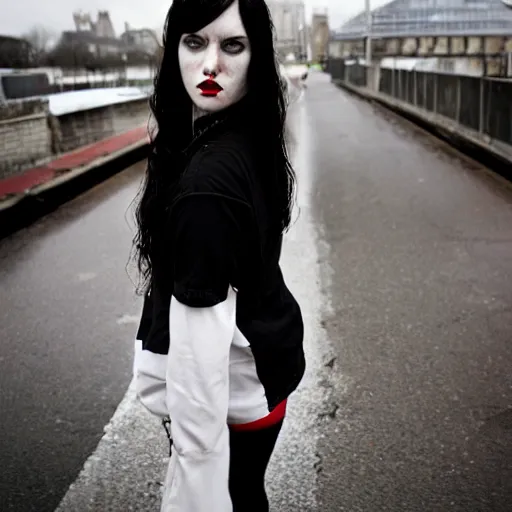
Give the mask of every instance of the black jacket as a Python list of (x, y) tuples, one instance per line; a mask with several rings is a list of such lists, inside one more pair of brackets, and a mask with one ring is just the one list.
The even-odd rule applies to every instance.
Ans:
[[(266, 161), (263, 148), (256, 147), (244, 127), (246, 122), (242, 105), (229, 111), (204, 117), (195, 121), (194, 132), (199, 134), (188, 148), (186, 166), (167, 220), (168, 241), (161, 268), (155, 268), (152, 286), (144, 301), (143, 313), (137, 335), (143, 351), (164, 356), (168, 354), (170, 341), (169, 326), (171, 298), (189, 308), (213, 308), (224, 303), (230, 290), (236, 290), (236, 329), (250, 345), (258, 379), (263, 387), (269, 412), (296, 389), (305, 372), (305, 360), (303, 348), (303, 324), (300, 307), (287, 287), (279, 263), (283, 237), (272, 229), (270, 203), (266, 196), (261, 164)], [(150, 398), (144, 405), (159, 415), (159, 408), (152, 407)], [(147, 397), (146, 390), (139, 394)]]

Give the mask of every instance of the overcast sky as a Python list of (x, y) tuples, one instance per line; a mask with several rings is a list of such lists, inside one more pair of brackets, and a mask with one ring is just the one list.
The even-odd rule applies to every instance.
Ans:
[[(75, 10), (91, 13), (95, 19), (98, 10), (109, 10), (113, 23), (118, 34), (123, 31), (125, 20), (134, 28), (148, 27), (156, 30), (161, 27), (171, 0), (12, 0), (0, 0), (1, 5), (0, 28), (0, 34), (7, 35), (19, 35), (29, 30), (32, 26), (40, 24), (58, 33), (64, 30), (74, 30), (72, 14)], [(364, 0), (305, 0), (307, 9), (309, 23), (313, 7), (328, 8), (331, 26), (336, 28), (344, 21), (364, 8)], [(373, 8), (386, 2), (388, 0), (371, 0)]]

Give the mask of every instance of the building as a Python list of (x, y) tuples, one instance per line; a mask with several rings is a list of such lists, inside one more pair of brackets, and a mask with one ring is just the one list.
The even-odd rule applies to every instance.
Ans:
[(99, 37), (92, 33), (83, 31), (79, 32), (66, 31), (62, 33), (60, 43), (63, 47), (76, 48), (86, 51), (98, 58), (113, 57), (122, 57), (125, 52), (124, 46), (121, 40), (104, 37)]
[[(497, 76), (512, 76), (512, 53), (501, 43), (501, 38), (512, 33), (512, 9), (508, 5), (512, 0), (394, 0), (372, 11), (371, 20), (371, 36), (374, 42), (403, 40), (402, 53), (398, 58), (385, 58), (380, 65), (384, 67), (397, 67), (457, 74)], [(367, 15), (364, 11), (350, 20), (331, 36), (331, 55), (341, 57), (344, 53), (338, 42), (349, 41), (357, 41), (353, 47), (355, 56), (364, 49), (364, 39), (368, 34)], [(446, 40), (446, 50), (436, 53), (437, 46), (429, 55), (417, 53), (419, 45), (430, 40), (437, 45)], [(455, 52), (461, 54), (467, 51), (464, 56), (451, 54), (451, 46), (458, 40), (462, 49)], [(496, 45), (495, 55), (484, 56), (487, 47), (492, 47)]]
[(76, 31), (63, 31), (58, 46), (52, 53), (52, 61), (54, 65), (66, 69), (76, 69), (83, 68), (93, 72), (108, 69), (122, 69), (126, 71), (129, 66), (148, 66), (152, 68), (156, 66), (160, 57), (160, 45), (155, 32), (147, 28), (139, 29), (132, 29), (126, 22), (124, 31), (119, 38), (116, 34), (108, 11), (100, 11), (95, 22), (89, 14), (76, 11), (73, 15)]
[(330, 33), (329, 28), (328, 13), (327, 9), (314, 9), (312, 18), (311, 29), (311, 44), (312, 60), (316, 62), (323, 63), (327, 60)]
[(149, 55), (155, 55), (159, 48), (159, 43), (156, 35), (154, 31), (149, 29), (134, 29), (130, 28), (129, 24), (125, 22), (125, 32), (120, 36), (128, 52), (134, 52)]
[(89, 14), (85, 14), (81, 12), (75, 12), (73, 15), (76, 31), (66, 31), (62, 33), (60, 45), (67, 47), (79, 48), (99, 58), (112, 57), (122, 57), (125, 53), (124, 42), (116, 37), (115, 31), (108, 11), (99, 11), (97, 20), (95, 23)]
[(96, 22), (93, 21), (90, 14), (79, 11), (72, 14), (77, 32), (89, 32), (101, 38), (106, 38), (115, 39), (116, 37), (115, 31), (108, 11), (98, 11), (98, 18)]
[(4, 36), (0, 35), (0, 68), (25, 68), (31, 66), (34, 62), (34, 50), (28, 41), (10, 36)]
[[(464, 35), (468, 33), (474, 35), (483, 34), (487, 35), (496, 34), (500, 35), (509, 33), (512, 29), (512, 10), (507, 6), (507, 2), (512, 3), (512, 0), (394, 0), (372, 11), (372, 37), (389, 37), (407, 35), (415, 36), (430, 35)], [(367, 27), (367, 18), (366, 13), (362, 12), (340, 27), (335, 34), (335, 39), (351, 39), (357, 37), (366, 37)]]
[(283, 60), (292, 58), (296, 60), (303, 60), (307, 59), (308, 49), (308, 28), (306, 24), (304, 2), (299, 0), (269, 0), (267, 3), (270, 10), (276, 33), (276, 49), (280, 58)]

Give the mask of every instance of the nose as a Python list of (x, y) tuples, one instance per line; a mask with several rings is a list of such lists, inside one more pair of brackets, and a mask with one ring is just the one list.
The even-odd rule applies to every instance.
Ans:
[(205, 52), (205, 56), (203, 74), (207, 76), (215, 78), (219, 73), (219, 54), (218, 50), (214, 44), (211, 44)]

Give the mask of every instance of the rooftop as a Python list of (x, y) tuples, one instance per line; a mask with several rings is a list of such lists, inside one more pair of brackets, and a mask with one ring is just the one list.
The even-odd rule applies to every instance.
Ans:
[[(501, 0), (395, 0), (372, 11), (372, 36), (376, 37), (438, 35), (499, 35), (512, 34), (512, 9)], [(333, 35), (334, 39), (365, 38), (367, 33), (366, 22), (366, 13), (362, 12), (340, 27)]]
[(64, 42), (68, 42), (72, 41), (76, 42), (89, 43), (118, 46), (120, 47), (124, 45), (123, 41), (117, 38), (103, 37), (98, 36), (90, 31), (66, 31), (62, 33), (62, 39)]

